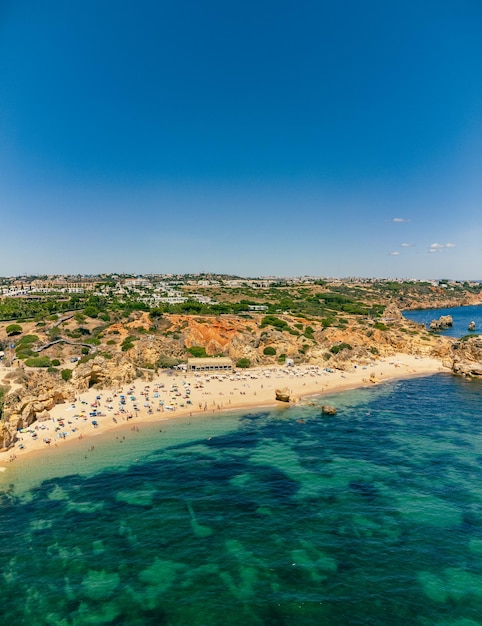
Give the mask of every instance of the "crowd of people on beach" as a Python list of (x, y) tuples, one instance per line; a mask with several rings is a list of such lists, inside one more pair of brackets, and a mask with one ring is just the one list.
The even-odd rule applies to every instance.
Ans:
[(15, 448), (10, 450), (10, 461), (15, 460), (17, 454), (28, 450), (54, 447), (63, 442), (97, 434), (111, 428), (119, 427), (133, 420), (137, 422), (169, 419), (176, 415), (192, 415), (196, 413), (214, 412), (257, 405), (275, 404), (275, 389), (282, 387), (288, 391), (291, 398), (324, 393), (351, 386), (357, 386), (377, 382), (384, 376), (381, 370), (374, 371), (382, 362), (395, 376), (395, 369), (400, 367), (401, 361), (392, 360), (387, 363), (380, 359), (367, 365), (353, 364), (343, 371), (317, 365), (254, 368), (223, 373), (216, 372), (190, 373), (179, 371), (165, 371), (149, 382), (138, 379), (132, 383), (113, 390), (90, 390), (78, 395), (72, 403), (56, 405), (50, 412), (50, 418), (43, 421), (36, 421), (18, 432)]
[[(17, 447), (24, 450), (29, 442), (36, 441), (41, 437), (46, 446), (55, 445), (66, 439), (83, 438), (86, 424), (90, 424), (93, 430), (106, 426), (106, 421), (111, 421), (114, 426), (138, 417), (155, 419), (158, 414), (167, 414), (218, 411), (229, 408), (233, 403), (238, 404), (242, 396), (246, 396), (250, 391), (254, 381), (289, 381), (307, 377), (319, 377), (330, 372), (317, 366), (285, 368), (265, 368), (244, 372), (234, 372), (229, 374), (209, 373), (189, 375), (178, 373), (170, 375), (169, 381), (145, 383), (138, 381), (124, 388), (119, 388), (114, 391), (98, 391), (92, 399), (92, 393), (80, 394), (69, 406), (59, 405), (51, 412), (50, 419), (40, 422), (35, 422), (19, 431)], [(251, 394), (256, 398), (256, 389)], [(262, 382), (260, 388), (265, 389)]]

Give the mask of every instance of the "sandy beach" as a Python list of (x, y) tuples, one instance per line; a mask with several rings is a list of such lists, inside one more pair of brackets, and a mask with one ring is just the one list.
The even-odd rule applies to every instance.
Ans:
[(90, 390), (79, 395), (73, 404), (62, 403), (50, 410), (51, 419), (33, 423), (19, 433), (19, 439), (14, 447), (0, 454), (0, 471), (18, 458), (30, 453), (44, 451), (48, 454), (49, 449), (83, 439), (90, 444), (100, 434), (113, 429), (137, 429), (142, 423), (161, 421), (183, 416), (281, 404), (275, 397), (275, 389), (287, 388), (295, 402), (301, 402), (309, 396), (329, 394), (348, 389), (369, 386), (394, 379), (428, 375), (447, 370), (438, 359), (399, 354), (375, 361), (368, 365), (353, 365), (349, 371), (341, 371), (314, 365), (288, 367), (278, 366), (240, 370), (230, 373), (212, 373), (188, 374), (181, 372), (161, 372), (149, 383), (139, 379), (130, 384), (117, 389)]

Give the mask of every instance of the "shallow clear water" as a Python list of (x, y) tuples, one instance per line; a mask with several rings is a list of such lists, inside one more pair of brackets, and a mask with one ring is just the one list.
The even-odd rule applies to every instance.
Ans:
[[(482, 305), (475, 305), (471, 306), (419, 310), (408, 310), (403, 312), (403, 316), (413, 321), (424, 324), (428, 328), (432, 320), (438, 319), (443, 315), (451, 315), (453, 319), (453, 326), (439, 332), (439, 334), (458, 338), (468, 334), (477, 334), (482, 333)], [(476, 322), (476, 330), (472, 333), (468, 330), (468, 326), (471, 321)]]
[(315, 406), (178, 420), (95, 439), (95, 450), (86, 450), (87, 443), (14, 464), (1, 477), (2, 498), (0, 520), (1, 624), (57, 625), (114, 624), (214, 626), (218, 625), (407, 624), (471, 626), (482, 621), (482, 386), (439, 374), (345, 393), (328, 398), (340, 410), (335, 418), (322, 417)]

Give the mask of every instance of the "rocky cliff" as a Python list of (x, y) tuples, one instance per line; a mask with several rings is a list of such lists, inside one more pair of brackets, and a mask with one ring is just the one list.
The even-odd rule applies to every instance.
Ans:
[(18, 430), (28, 426), (35, 421), (39, 421), (48, 417), (48, 411), (57, 404), (75, 399), (75, 390), (73, 386), (62, 381), (47, 372), (32, 372), (26, 374), (20, 371), (9, 377), (16, 389), (5, 395), (2, 418), (0, 422), (0, 450), (8, 448), (13, 444)]
[(482, 378), (482, 337), (475, 336), (462, 341), (456, 341), (453, 345), (452, 352), (448, 364), (451, 368), (454, 374), (461, 375), (470, 378)]

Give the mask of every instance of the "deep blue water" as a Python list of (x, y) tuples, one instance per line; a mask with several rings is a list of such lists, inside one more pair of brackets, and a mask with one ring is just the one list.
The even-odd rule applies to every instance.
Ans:
[(321, 417), (319, 408), (311, 406), (189, 420), (176, 420), (138, 433), (98, 441), (90, 454), (72, 447), (68, 457), (17, 461), (2, 475), (0, 519), (1, 624), (78, 626), (90, 624), (195, 626), (258, 625), (432, 625), (472, 626), (482, 622), (482, 385), (442, 374), (431, 377), (406, 380), (332, 396), (328, 400), (340, 410), (335, 417)]
[[(468, 334), (475, 334), (482, 333), (482, 305), (476, 305), (472, 306), (457, 307), (422, 310), (408, 310), (403, 312), (404, 317), (413, 321), (424, 324), (428, 328), (432, 320), (437, 319), (443, 315), (451, 315), (453, 318), (453, 326), (439, 333), (440, 334), (458, 338)], [(476, 325), (476, 331), (472, 333), (468, 330), (468, 326), (471, 321), (475, 321)]]

